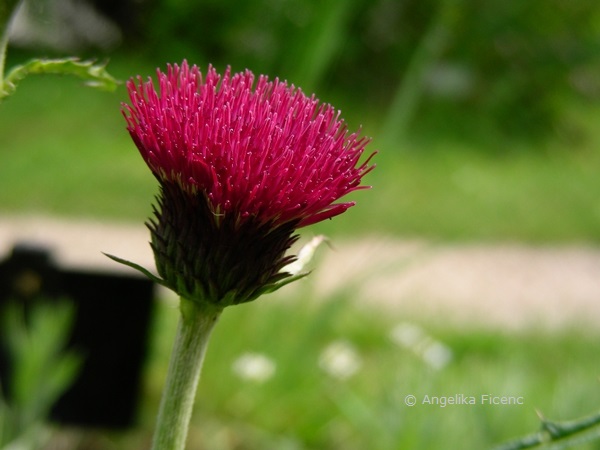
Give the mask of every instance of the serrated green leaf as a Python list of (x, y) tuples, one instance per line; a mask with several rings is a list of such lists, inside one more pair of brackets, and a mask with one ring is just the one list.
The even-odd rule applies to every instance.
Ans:
[(34, 59), (24, 64), (12, 68), (5, 78), (3, 83), (0, 87), (0, 99), (8, 96), (14, 93), (19, 82), (27, 76), (33, 74), (47, 74), (70, 75), (75, 76), (83, 80), (85, 85), (99, 89), (109, 91), (115, 91), (120, 82), (107, 72), (106, 68), (106, 64), (97, 64), (93, 61), (81, 61), (76, 58), (66, 58), (64, 59)]

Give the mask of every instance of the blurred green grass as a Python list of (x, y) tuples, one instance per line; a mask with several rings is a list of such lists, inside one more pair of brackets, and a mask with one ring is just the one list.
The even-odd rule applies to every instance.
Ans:
[[(410, 350), (393, 345), (388, 335), (400, 315), (351, 305), (346, 295), (319, 305), (305, 300), (306, 293), (282, 301), (270, 299), (226, 310), (208, 351), (190, 437), (194, 449), (329, 449), (450, 448), (481, 448), (538, 429), (537, 408), (551, 418), (568, 419), (597, 409), (597, 335), (584, 330), (501, 332), (476, 326), (452, 326), (434, 318), (412, 320), (451, 349), (455, 357), (448, 366), (436, 372)], [(373, 112), (363, 118), (354, 110), (347, 115), (351, 129), (364, 122), (365, 133), (376, 137), (371, 149), (379, 149), (378, 167), (366, 180), (374, 189), (351, 195), (359, 204), (342, 217), (318, 225), (313, 231), (334, 235), (360, 235), (382, 233), (403, 237), (417, 236), (443, 240), (522, 240), (534, 242), (582, 241), (596, 244), (600, 239), (600, 194), (598, 136), (580, 149), (564, 149), (559, 141), (544, 151), (529, 151), (525, 142), (497, 142), (511, 150), (503, 154), (489, 153), (464, 142), (433, 136), (422, 140), (389, 145), (377, 141), (378, 117)], [(157, 186), (126, 132), (118, 104), (126, 98), (124, 86), (114, 95), (83, 88), (76, 80), (53, 77), (33, 77), (24, 81), (14, 97), (0, 105), (0, 202), (2, 214), (34, 212), (72, 217), (93, 217), (142, 222), (147, 218)], [(138, 429), (110, 437), (106, 450), (147, 448), (163, 383), (177, 315), (176, 309), (160, 304)], [(326, 344), (341, 338), (353, 344), (363, 363), (358, 374), (343, 382), (333, 380), (318, 368), (318, 359)], [(509, 407), (417, 405), (409, 409), (404, 403), (404, 395), (484, 395), (524, 395), (525, 405)], [(278, 364), (275, 377), (260, 385), (238, 379), (230, 367), (239, 355), (249, 351), (262, 352)], [(121, 80), (138, 73), (149, 76), (154, 70), (149, 65), (116, 59), (108, 68)], [(600, 111), (580, 111), (593, 124)]]
[[(600, 400), (597, 390), (597, 334), (590, 330), (577, 329), (550, 330), (532, 329), (509, 333), (472, 324), (468, 327), (409, 315), (399, 319), (399, 315), (354, 304), (346, 297), (336, 297), (327, 302), (312, 302), (305, 288), (285, 300), (267, 297), (251, 305), (244, 305), (225, 311), (211, 340), (199, 389), (190, 434), (190, 448), (218, 450), (289, 449), (434, 449), (451, 448), (482, 449), (537, 430), (539, 426), (538, 410), (550, 419), (571, 419), (595, 411)], [(135, 433), (115, 436), (113, 449), (141, 449), (152, 429), (177, 316), (176, 307), (161, 303), (152, 355), (147, 368), (148, 375), (139, 427)], [(319, 367), (319, 360), (328, 344), (342, 340), (354, 349), (360, 362), (357, 372), (346, 379), (336, 379)], [(233, 369), (236, 359), (249, 352), (264, 355), (275, 364), (276, 369), (272, 377), (262, 382), (241, 378)], [(453, 356), (448, 365), (436, 370), (418, 355), (419, 347), (433, 339), (449, 348)], [(393, 328), (402, 323), (420, 327), (428, 337), (410, 348), (397, 345), (390, 337)], [(449, 405), (445, 407), (422, 403), (425, 396), (461, 396), (475, 396), (477, 405)], [(484, 395), (523, 397), (523, 405), (485, 405), (479, 400)], [(417, 404), (410, 408), (403, 401), (408, 394), (416, 396)], [(575, 447), (583, 449), (598, 448), (591, 445)]]
[[(374, 189), (351, 194), (348, 198), (359, 203), (342, 217), (317, 226), (316, 231), (331, 234), (385, 234), (459, 240), (522, 240), (538, 242), (582, 241), (600, 242), (600, 136), (596, 136), (578, 149), (564, 148), (565, 143), (538, 144), (506, 141), (493, 144), (506, 148), (506, 152), (488, 152), (474, 144), (440, 136), (389, 145), (376, 139), (380, 118), (372, 112), (361, 118), (357, 108), (346, 112), (351, 130), (363, 125), (365, 134), (375, 138), (369, 149), (380, 151), (375, 160), (378, 167), (365, 180)], [(77, 80), (42, 75), (24, 80), (14, 96), (0, 105), (0, 149), (2, 160), (0, 168), (0, 201), (3, 213), (37, 212), (46, 214), (142, 221), (150, 214), (156, 184), (127, 134), (119, 109), (126, 96), (124, 84), (115, 95), (82, 87)], [(110, 72), (122, 80), (136, 74), (153, 75), (154, 69), (147, 64), (117, 57), (109, 65)], [(576, 110), (588, 120), (591, 129), (600, 111)], [(545, 144), (545, 152), (527, 147)]]

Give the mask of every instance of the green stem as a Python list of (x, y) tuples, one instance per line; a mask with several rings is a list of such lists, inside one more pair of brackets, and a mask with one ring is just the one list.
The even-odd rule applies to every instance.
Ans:
[(13, 16), (17, 9), (20, 0), (5, 0), (0, 3), (0, 92), (3, 88), (4, 72), (4, 68), (8, 43), (10, 23)]
[(163, 393), (152, 448), (154, 450), (184, 450), (196, 391), (209, 338), (213, 328), (222, 310), (209, 306), (205, 306), (181, 297), (181, 315), (170, 363), (165, 387)]
[(542, 418), (542, 422), (541, 431), (522, 437), (499, 446), (495, 447), (494, 450), (515, 450), (526, 449), (535, 447), (552, 442), (559, 442), (564, 443), (564, 449), (573, 445), (578, 441), (571, 442), (569, 438), (582, 437), (584, 433), (593, 429), (600, 424), (600, 412), (575, 420), (558, 422), (552, 421)]

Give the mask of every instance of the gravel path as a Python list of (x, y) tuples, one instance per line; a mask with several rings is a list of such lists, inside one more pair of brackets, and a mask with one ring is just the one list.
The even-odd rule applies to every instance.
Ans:
[[(357, 242), (336, 243), (337, 250), (326, 254), (316, 273), (317, 291), (327, 295), (338, 289), (342, 289), (347, 280), (357, 279), (358, 283), (345, 287), (351, 289), (359, 302), (384, 304), (408, 314), (435, 316), (443, 320), (451, 320), (512, 329), (530, 326), (548, 327), (567, 326), (598, 326), (600, 322), (600, 248), (574, 245), (540, 247), (518, 244), (435, 245), (424, 241), (405, 242), (391, 239), (375, 238)], [(363, 270), (368, 271), (365, 276), (360, 275)], [(336, 273), (345, 274), (341, 278)]]
[[(600, 322), (600, 248), (581, 245), (547, 246), (542, 247), (519, 244), (481, 244), (461, 245), (435, 244), (425, 241), (409, 241), (383, 237), (367, 237), (357, 241), (336, 240), (330, 247), (319, 249), (314, 272), (305, 283), (319, 297), (330, 298), (340, 291), (349, 292), (358, 303), (375, 304), (410, 316), (435, 315), (446, 320), (513, 329), (529, 326), (551, 327), (568, 326), (598, 326)], [(56, 261), (63, 266), (108, 271), (130, 270), (109, 260), (101, 252), (111, 253), (147, 267), (153, 267), (153, 260), (148, 244), (148, 233), (143, 225), (61, 220), (53, 218), (29, 216), (0, 217), (0, 257), (5, 258), (16, 241), (23, 241), (48, 246), (53, 250)]]

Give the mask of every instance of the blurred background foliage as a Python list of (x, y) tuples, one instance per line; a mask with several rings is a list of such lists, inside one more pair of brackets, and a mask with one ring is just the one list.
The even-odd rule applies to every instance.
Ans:
[[(319, 92), (327, 100), (359, 103), (351, 106), (372, 109), (382, 115), (390, 139), (410, 130), (421, 133), (433, 130), (437, 133), (460, 133), (460, 137), (470, 137), (482, 131), (489, 137), (509, 133), (531, 138), (561, 135), (574, 139), (577, 128), (564, 114), (564, 98), (592, 101), (600, 97), (600, 5), (592, 0), (479, 1), (475, 0), (328, 0), (257, 0), (242, 2), (235, 0), (189, 2), (182, 0), (148, 0), (129, 10), (136, 17), (132, 23), (128, 15), (120, 16), (121, 28), (125, 33), (125, 45), (159, 61), (187, 59), (204, 65), (210, 62), (218, 66), (233, 64), (236, 71), (247, 67), (256, 72), (280, 75), (310, 92)], [(394, 107), (403, 110), (389, 117), (387, 113)]]
[[(151, 76), (156, 68), (185, 58), (204, 69), (209, 63), (281, 77), (341, 109), (351, 129), (362, 125), (366, 134), (374, 137), (378, 168), (366, 179), (375, 189), (351, 197), (360, 203), (341, 218), (312, 228), (328, 235), (378, 233), (411, 238), (544, 242), (600, 243), (600, 3), (595, 0), (211, 0), (28, 0), (27, 15), (15, 23), (7, 66), (41, 55), (109, 59), (108, 71), (123, 80), (136, 75)], [(413, 317), (453, 351), (454, 357), (444, 369), (433, 369), (407, 349), (399, 349), (387, 336), (397, 320), (386, 312), (345, 303), (352, 295), (341, 293), (330, 302), (306, 304), (315, 295), (307, 288), (291, 295), (291, 302), (262, 302), (247, 306), (264, 310), (249, 315), (245, 305), (228, 311), (210, 346), (193, 436), (194, 448), (229, 449), (280, 448), (393, 448), (448, 448), (448, 441), (481, 449), (539, 427), (534, 408), (556, 418), (576, 417), (597, 407), (597, 332), (577, 325), (559, 332), (532, 329), (511, 333), (450, 324), (445, 317)], [(20, 85), (18, 93), (0, 105), (0, 204), (3, 212), (24, 212), (130, 220), (140, 224), (149, 216), (156, 183), (136, 152), (117, 109), (128, 98), (122, 85), (116, 95), (79, 88), (78, 81), (56, 77), (30, 77)], [(147, 449), (163, 381), (177, 309), (161, 302), (138, 432), (72, 448)], [(404, 394), (526, 394), (527, 406), (519, 409), (486, 408), (458, 409), (403, 408)], [(318, 355), (327, 343), (343, 338), (354, 344), (365, 368), (343, 384), (318, 371)], [(236, 378), (230, 366), (247, 351), (262, 351), (279, 364), (273, 379), (260, 387)]]
[[(98, 55), (98, 48), (109, 56), (117, 52), (133, 55), (155, 65), (186, 58), (204, 68), (209, 62), (221, 69), (230, 63), (235, 71), (249, 68), (255, 72), (276, 75), (302, 87), (307, 92), (318, 92), (322, 99), (363, 115), (365, 109), (381, 125), (387, 139), (394, 140), (406, 134), (449, 134), (455, 137), (484, 139), (488, 145), (480, 148), (500, 150), (494, 143), (499, 135), (517, 136), (529, 139), (548, 138), (582, 139), (583, 130), (566, 115), (565, 101), (597, 101), (600, 95), (600, 5), (592, 0), (505, 0), (424, 0), (248, 0), (207, 0), (196, 2), (181, 0), (96, 0), (91, 7), (105, 19), (93, 38), (94, 28), (80, 23), (81, 33), (73, 35), (68, 45)], [(31, 0), (29, 9), (34, 16), (67, 16), (56, 4), (82, 17), (82, 0)], [(57, 40), (45, 38), (37, 43), (42, 47)]]
[[(123, 80), (135, 75), (152, 76), (156, 68), (185, 58), (204, 69), (211, 63), (221, 70), (230, 64), (234, 71), (249, 70), (285, 79), (340, 109), (351, 130), (362, 126), (365, 135), (373, 136), (372, 150), (378, 149), (377, 169), (366, 179), (376, 190), (351, 196), (361, 204), (341, 220), (317, 226), (317, 231), (329, 234), (364, 231), (448, 239), (514, 239), (532, 241), (600, 241), (600, 102), (600, 4), (592, 0), (485, 0), (370, 0), (248, 0), (193, 1), (169, 0), (28, 0), (13, 27), (7, 67), (34, 56), (77, 56), (109, 61), (109, 72)], [(5, 152), (0, 187), (0, 204), (11, 210), (143, 220), (147, 215), (155, 183), (133, 149), (118, 111), (119, 103), (128, 99), (123, 85), (115, 96), (82, 89), (73, 94), (77, 82), (56, 77), (30, 77), (15, 96), (0, 107), (0, 148), (21, 150)], [(65, 162), (76, 169), (65, 173)]]

